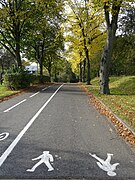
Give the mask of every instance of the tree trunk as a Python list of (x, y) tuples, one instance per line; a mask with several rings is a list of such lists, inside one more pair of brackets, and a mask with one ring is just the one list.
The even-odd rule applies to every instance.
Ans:
[(43, 83), (43, 67), (42, 60), (41, 60), (39, 65), (40, 67), (40, 83)]
[(18, 67), (22, 69), (22, 63), (20, 53), (20, 43), (18, 42), (16, 42), (16, 50), (15, 55), (16, 53), (16, 59)]
[(50, 83), (51, 81), (51, 66), (49, 66), (48, 69), (49, 76), (50, 78)]
[(22, 69), (22, 63), (20, 53), (20, 37), (19, 24), (21, 23), (18, 22), (16, 23), (14, 23), (15, 28), (14, 26), (15, 30), (15, 39), (16, 43), (15, 48), (15, 52), (17, 64), (20, 69)]
[(3, 76), (4, 72), (3, 70), (0, 74), (0, 83), (2, 86), (3, 82)]
[(57, 71), (55, 66), (55, 70), (54, 79), (55, 82), (58, 82)]
[(2, 86), (3, 83), (3, 79), (4, 69), (4, 65), (2, 63), (1, 67), (1, 71), (2, 70), (0, 74), (0, 82)]
[(79, 77), (79, 81), (82, 82), (82, 62), (80, 62), (79, 65), (80, 73)]
[(86, 39), (84, 35), (84, 50), (86, 58), (87, 66), (87, 85), (88, 85), (92, 84), (90, 83), (91, 79), (90, 74), (90, 62), (89, 53), (86, 43)]
[(2, 85), (3, 82), (2, 77), (2, 72), (0, 72), (0, 84)]
[(84, 28), (80, 22), (79, 24), (80, 28), (81, 28), (83, 39), (84, 46), (84, 50), (86, 58), (87, 66), (87, 85), (88, 85), (92, 84), (90, 83), (91, 79), (90, 74), (90, 64), (89, 51), (87, 45), (85, 32)]
[(109, 76), (111, 64), (111, 61), (113, 46), (115, 38), (115, 35), (113, 29), (109, 28), (107, 34), (107, 40), (106, 45), (103, 52), (101, 59), (100, 66), (100, 73), (99, 71), (100, 79), (100, 94), (110, 94), (109, 83)]
[(50, 83), (51, 81), (51, 77), (52, 65), (52, 58), (50, 56), (48, 64), (48, 71), (50, 79)]
[(90, 71), (90, 61), (88, 51), (88, 49), (86, 49), (86, 53), (85, 51), (86, 55), (87, 63), (87, 72), (88, 70), (87, 75), (87, 85), (91, 85), (90, 80), (91, 82)]
[(83, 82), (86, 82), (86, 59), (84, 59), (83, 64)]
[(36, 43), (34, 47), (35, 53), (35, 59), (37, 59), (37, 63), (39, 63), (39, 69), (40, 79), (40, 83), (43, 83), (43, 67), (42, 58), (40, 54), (40, 45), (38, 44), (37, 46)]
[[(20, 53), (21, 50), (20, 45), (21, 34), (20, 29), (20, 19), (17, 18), (17, 16), (15, 20), (13, 16), (12, 19), (13, 17), (13, 23), (15, 35), (15, 44), (16, 42), (15, 47), (15, 52), (17, 63), (19, 68), (22, 69), (22, 63)], [(12, 9), (13, 11), (14, 16), (15, 15), (14, 12), (15, 14), (14, 10), (14, 3), (13, 5)], [(17, 5), (16, 3), (16, 7), (17, 9)], [(13, 0), (13, 4), (14, 2)]]
[(112, 17), (110, 17), (110, 15), (109, 8), (110, 8), (108, 3), (106, 2), (104, 2), (104, 9), (105, 17), (107, 28), (107, 38), (106, 45), (103, 52), (101, 59), (100, 68), (100, 73), (99, 71), (100, 77), (100, 93), (103, 94), (110, 94), (109, 83), (109, 75), (111, 64), (111, 60), (113, 48), (114, 43), (115, 39), (115, 36), (117, 28), (118, 15), (119, 13), (122, 1), (123, 0), (119, 1), (115, 0), (117, 1), (113, 1), (111, 12), (112, 13)]
[(43, 66), (42, 57), (40, 55), (40, 49), (39, 51), (40, 46), (38, 45), (39, 46), (35, 46), (35, 59), (36, 57), (38, 64), (39, 62), (39, 67), (40, 79), (40, 83), (43, 83)]

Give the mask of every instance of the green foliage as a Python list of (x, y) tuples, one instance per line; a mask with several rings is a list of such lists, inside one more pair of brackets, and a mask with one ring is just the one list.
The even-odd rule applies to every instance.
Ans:
[(0, 72), (2, 70), (3, 72), (6, 68), (7, 69), (12, 65), (14, 64), (15, 66), (16, 62), (12, 55), (7, 51), (4, 51), (1, 47), (0, 49)]
[[(39, 84), (40, 82), (40, 75), (30, 75), (32, 78), (32, 83), (35, 84)], [(42, 83), (50, 82), (50, 77), (48, 76), (43, 75), (42, 78)]]
[(29, 29), (27, 26), (27, 22), (31, 20), (30, 19), (32, 16), (32, 5), (29, 0), (24, 1), (20, 0), (11, 0), (13, 1), (8, 0), (6, 1), (0, 1), (0, 20), (1, 24), (0, 31), (0, 44), (11, 53), (14, 58), (16, 59), (18, 68), (19, 67), (22, 67), (21, 58), (20, 53), (22, 49), (23, 40), (25, 37), (25, 36)]
[(116, 40), (113, 52), (112, 60), (111, 75), (134, 75), (135, 73), (135, 46), (133, 45), (134, 43), (134, 37), (128, 36), (118, 36)]
[(14, 68), (9, 69), (5, 74), (4, 77), (4, 85), (8, 88), (12, 90), (15, 90), (28, 87), (30, 86), (30, 83), (32, 83), (34, 79), (33, 76), (33, 75), (27, 73), (26, 71)]
[(123, 15), (119, 20), (119, 30), (121, 33), (122, 34), (116, 37), (116, 41), (114, 47), (113, 55), (112, 60), (111, 75), (135, 75), (135, 7), (133, 6), (128, 6), (126, 9), (125, 6), (122, 10)]
[(59, 82), (66, 82), (64, 83), (69, 82), (74, 83), (78, 82), (78, 78), (77, 78), (75, 73), (72, 71), (71, 64), (67, 61), (65, 64), (65, 66), (62, 72), (62, 73), (59, 74), (58, 79)]
[(33, 61), (37, 61), (39, 63), (41, 79), (42, 79), (43, 73), (43, 68), (47, 70), (49, 75), (50, 75), (50, 80), (52, 75), (53, 69), (55, 66), (55, 70), (58, 63), (61, 51), (63, 51), (64, 47), (64, 44), (63, 33), (61, 29), (62, 18), (63, 6), (63, 1), (59, 1), (53, 0), (49, 1), (49, 0), (45, 1), (41, 0), (36, 0), (33, 4), (35, 11), (33, 12), (33, 16), (27, 25), (28, 25), (28, 28), (31, 27), (24, 40), (25, 48), (25, 54), (27, 58)]
[(77, 77), (76, 77), (75, 73), (71, 72), (69, 73), (71, 74), (68, 74), (64, 73), (60, 75), (62, 76), (58, 76), (58, 80), (56, 81), (60, 82), (69, 83), (67, 82), (72, 83), (77, 83), (78, 81)]
[(132, 35), (130, 36), (135, 35), (135, 8), (134, 4), (130, 4), (132, 3), (128, 4), (127, 2), (127, 6), (122, 8), (122, 16), (119, 21), (119, 29), (122, 33), (122, 35), (128, 35), (126, 36)]
[[(87, 83), (89, 83), (90, 78), (97, 76), (99, 69), (99, 64), (98, 66), (99, 60), (99, 54), (104, 45), (104, 40), (106, 36), (106, 35), (103, 29), (103, 13), (100, 11), (97, 12), (96, 9), (92, 8), (92, 4), (90, 2), (83, 0), (84, 1), (79, 1), (73, 0), (75, 1), (70, 1), (68, 2), (68, 6), (73, 10), (67, 13), (68, 21), (66, 24), (66, 31), (68, 32), (66, 37), (66, 41), (69, 42), (69, 48), (67, 52), (68, 56), (68, 59), (71, 63), (73, 72), (80, 76), (79, 80), (82, 80), (81, 71), (82, 69), (82, 73), (86, 75), (85, 81), (87, 78)], [(84, 58), (87, 62), (85, 70), (84, 69), (84, 64), (83, 66)], [(98, 55), (98, 60), (97, 58)]]
[(59, 1), (53, 0), (33, 0), (35, 1), (29, 0), (24, 0), (26, 1), (20, 0), (8, 0), (6, 1), (0, 1), (0, 19), (1, 23), (0, 32), (0, 44), (9, 51), (16, 60), (18, 67), (22, 67), (22, 63), (20, 53), (21, 52), (26, 59), (26, 57), (30, 60), (32, 59), (40, 64), (41, 76), (43, 72), (43, 64), (48, 64), (43, 62), (49, 60), (45, 57), (52, 55), (57, 55), (61, 54), (59, 53), (63, 48), (63, 40), (61, 31), (62, 13), (64, 8), (63, 4), (63, 0)]

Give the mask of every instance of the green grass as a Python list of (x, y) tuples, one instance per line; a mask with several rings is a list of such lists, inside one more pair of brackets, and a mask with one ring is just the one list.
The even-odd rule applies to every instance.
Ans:
[(14, 91), (10, 90), (5, 87), (3, 86), (5, 85), (0, 85), (0, 100), (2, 98), (16, 93), (20, 91)]
[(135, 130), (135, 76), (123, 76), (119, 77), (110, 77), (110, 81), (109, 83), (111, 94), (109, 95), (100, 95), (99, 92), (99, 80), (100, 79), (96, 78), (91, 81), (92, 85), (86, 85), (86, 86), (90, 92), (96, 96), (106, 104), (113, 112), (130, 126)]

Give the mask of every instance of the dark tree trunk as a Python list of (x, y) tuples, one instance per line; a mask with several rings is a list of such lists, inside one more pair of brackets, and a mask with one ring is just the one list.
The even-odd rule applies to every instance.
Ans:
[(2, 77), (2, 73), (0, 73), (0, 84), (2, 85), (3, 82)]
[(92, 84), (90, 83), (91, 79), (90, 74), (90, 62), (89, 53), (86, 42), (86, 38), (84, 33), (84, 29), (83, 31), (84, 43), (84, 50), (86, 58), (87, 66), (87, 85), (88, 85)]
[(100, 69), (100, 93), (103, 94), (110, 94), (109, 83), (109, 75), (111, 63), (111, 58), (112, 54), (113, 44), (115, 37), (114, 33), (112, 32), (111, 28), (108, 30), (106, 46), (105, 47), (101, 58)]
[(54, 81), (57, 82), (58, 82), (57, 72), (57, 68), (55, 66), (55, 68)]
[(20, 53), (20, 43), (18, 42), (16, 42), (16, 50), (15, 55), (16, 53), (16, 58), (17, 64), (20, 69), (22, 69), (22, 63)]
[(80, 22), (79, 25), (81, 29), (83, 38), (84, 50), (85, 55), (87, 64), (87, 85), (88, 85), (92, 84), (90, 83), (91, 79), (90, 74), (90, 64), (89, 51), (87, 45), (85, 32), (84, 28)]
[(39, 62), (39, 67), (40, 79), (40, 83), (43, 83), (43, 62), (42, 57), (40, 53), (40, 45), (35, 45), (34, 50), (35, 48), (35, 56), (37, 60), (38, 64)]
[(83, 82), (86, 82), (86, 59), (84, 59), (83, 64)]
[(50, 83), (51, 81), (51, 75), (52, 63), (51, 62), (53, 61), (49, 60), (48, 67), (48, 71), (50, 79)]
[(82, 61), (81, 63), (80, 61), (79, 66), (80, 72), (79, 70), (80, 74), (79, 77), (79, 81), (82, 82)]
[(16, 16), (15, 15), (15, 11), (18, 11), (17, 4), (18, 3), (13, 1), (10, 5), (11, 9), (11, 14), (13, 25), (14, 32), (15, 38), (15, 54), (18, 67), (18, 68), (22, 69), (22, 64), (21, 57), (20, 53), (21, 51), (20, 42), (21, 44), (20, 40), (21, 38), (20, 19)]
[(90, 69), (90, 62), (88, 50), (87, 48), (85, 54), (86, 54), (87, 66), (87, 85), (91, 85), (90, 80), (91, 82)]
[(111, 12), (112, 13), (112, 17), (110, 19), (109, 5), (106, 1), (104, 4), (104, 7), (105, 17), (107, 28), (107, 38), (106, 45), (103, 52), (101, 59), (100, 68), (100, 93), (103, 94), (110, 94), (109, 83), (109, 75), (111, 64), (111, 60), (113, 48), (114, 43), (115, 39), (115, 36), (117, 28), (118, 15), (120, 10), (120, 8), (122, 1), (118, 1), (117, 0), (113, 1)]
[(39, 66), (40, 64), (40, 83), (43, 83), (43, 65), (41, 60)]
[[(36, 54), (38, 63), (39, 63), (40, 69), (40, 83), (44, 83), (43, 76), (43, 68), (44, 54), (44, 49), (45, 41), (43, 37), (43, 41), (39, 42), (38, 41), (38, 45), (35, 45)], [(44, 33), (43, 36), (44, 38)]]
[(3, 83), (3, 78), (4, 70), (4, 66), (2, 62), (1, 66), (2, 72), (1, 70), (0, 77), (0, 82), (2, 86)]
[(79, 70), (79, 82), (82, 82), (82, 67), (83, 69), (82, 64), (82, 52), (80, 50), (79, 55), (80, 53), (80, 57)]

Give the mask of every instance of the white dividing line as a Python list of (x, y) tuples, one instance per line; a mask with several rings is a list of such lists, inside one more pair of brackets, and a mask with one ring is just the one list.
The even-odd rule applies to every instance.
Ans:
[(43, 110), (48, 104), (60, 89), (63, 85), (63, 83), (53, 94), (45, 103), (38, 111), (28, 123), (18, 135), (15, 139), (6, 150), (2, 155), (0, 158), (0, 168), (6, 159), (10, 154), (14, 148), (23, 136), (25, 133), (30, 127), (33, 123)]
[(34, 94), (29, 97), (31, 98), (35, 96), (41, 92), (39, 91)]
[(20, 102), (11, 107), (4, 111), (2, 112), (6, 112), (4, 113), (8, 112), (17, 106), (21, 104), (27, 100), (25, 99)]
[(48, 86), (42, 89), (42, 91), (43, 91), (53, 86), (54, 86), (54, 84), (50, 86)]
[(43, 89), (41, 90), (43, 91), (45, 90), (49, 87), (47, 87)]

